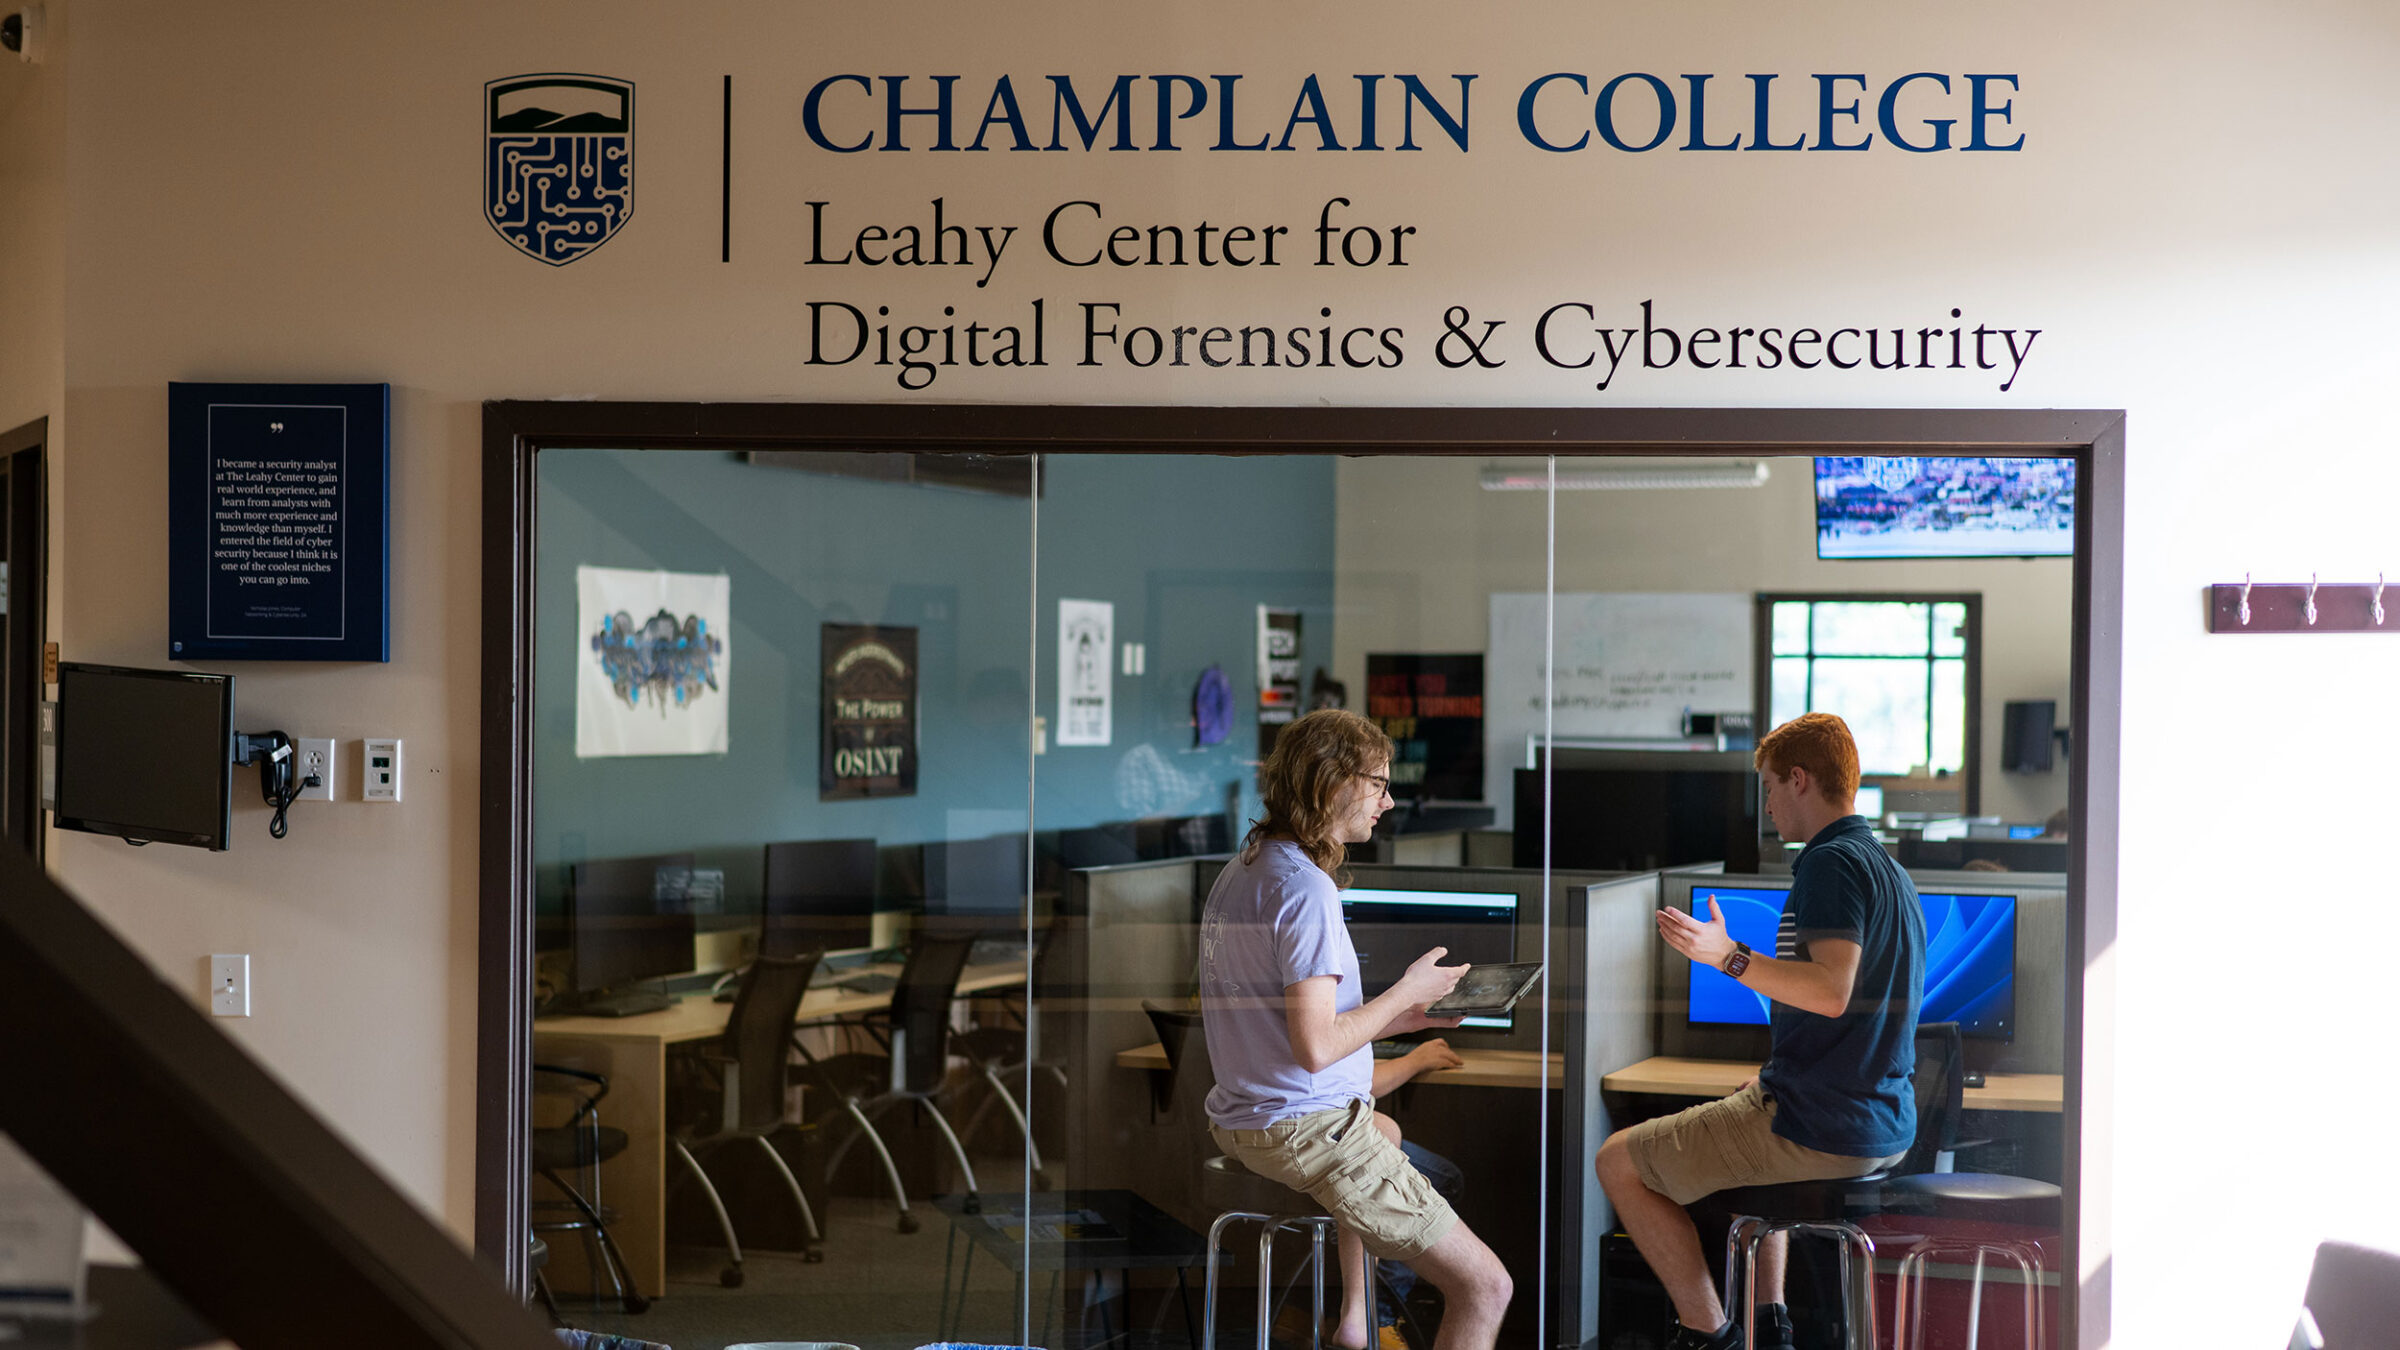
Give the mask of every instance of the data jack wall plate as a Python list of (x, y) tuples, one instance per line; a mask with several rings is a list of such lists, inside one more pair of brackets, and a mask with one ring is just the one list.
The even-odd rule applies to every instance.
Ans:
[(361, 767), (362, 799), (366, 801), (398, 803), (402, 800), (403, 742), (399, 739), (370, 738), (363, 741)]
[(298, 801), (336, 801), (337, 741), (330, 738), (295, 738), (295, 784), (304, 783), (313, 773), (319, 780), (318, 786), (300, 788)]

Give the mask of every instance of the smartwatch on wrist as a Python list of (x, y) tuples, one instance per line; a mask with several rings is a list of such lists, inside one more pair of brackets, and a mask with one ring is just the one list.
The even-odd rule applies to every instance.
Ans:
[(1751, 961), (1752, 951), (1746, 944), (1737, 940), (1734, 945), (1734, 950), (1724, 961), (1721, 966), (1722, 972), (1729, 977), (1739, 979), (1747, 969)]

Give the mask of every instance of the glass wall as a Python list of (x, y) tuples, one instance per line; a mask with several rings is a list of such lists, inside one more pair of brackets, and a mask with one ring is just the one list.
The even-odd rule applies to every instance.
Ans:
[[(1966, 1028), (1967, 1135), (1995, 1141), (1968, 1168), (2058, 1180), (2066, 882), (2037, 850), (1962, 870), (2065, 804), (2065, 780), (2004, 782), (2005, 819), (1965, 821), (1939, 794), (2003, 699), (2065, 697), (2069, 561), (1819, 562), (1805, 459), (1776, 460), (1743, 491), (1707, 490), (1709, 464), (1420, 456), (1088, 454), (1011, 457), (551, 449), (538, 458), (533, 849), (544, 1002), (535, 1015), (536, 1227), (564, 1322), (694, 1348), (783, 1339), (911, 1348), (940, 1340), (1053, 1347), (1194, 1344), (1202, 1318), (1202, 1237), (1265, 1184), (1211, 1170), (1199, 931), (1209, 893), (1261, 813), (1256, 769), (1283, 726), (1317, 707), (1350, 708), (1391, 737), (1390, 798), (1346, 855), (1343, 924), (1369, 998), (1432, 945), (1474, 964), (1539, 963), (1545, 974), (1512, 1009), (1378, 1038), (1372, 1090), (1419, 1171), (1512, 1278), (1500, 1344), (1657, 1345), (1671, 1304), (1593, 1177), (1593, 1152), (1615, 1131), (1735, 1089), (1766, 1054), (1768, 1030), (1709, 1012), (1703, 974), (1660, 942), (1656, 912), (1717, 893), (1780, 898), (1795, 854), (1761, 811), (1749, 750), (1759, 727), (1812, 707), (1850, 713), (1896, 783), (1870, 822), (1924, 895), (1932, 966), (1983, 980), (1941, 1006)], [(1392, 1264), (1368, 1314), (1398, 1344), (1430, 1345), (1444, 1297)], [(1247, 1225), (1225, 1243), (1219, 1343), (1255, 1343), (1259, 1240)], [(1266, 1307), (1287, 1342), (1307, 1344), (1306, 1237), (1278, 1239)], [(1955, 611), (1968, 595), (2014, 662), (1978, 707)], [(1794, 1304), (1826, 1304), (1831, 1261), (1799, 1256)], [(1907, 1251), (1915, 1218), (1860, 1215), (1889, 1252)], [(1939, 1258), (1923, 1306), (1956, 1305), (1959, 1265)], [(615, 1263), (587, 1226), (589, 1205), (606, 1221)]]

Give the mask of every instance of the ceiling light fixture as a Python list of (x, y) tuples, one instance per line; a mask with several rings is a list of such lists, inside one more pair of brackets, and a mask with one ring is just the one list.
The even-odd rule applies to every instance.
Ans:
[[(1657, 490), (1762, 487), (1771, 477), (1765, 462), (1739, 461), (1704, 465), (1587, 467), (1559, 470), (1555, 479), (1558, 490)], [(1550, 487), (1552, 479), (1546, 465), (1486, 466), (1480, 475), (1480, 487), (1487, 491), (1542, 491)]]

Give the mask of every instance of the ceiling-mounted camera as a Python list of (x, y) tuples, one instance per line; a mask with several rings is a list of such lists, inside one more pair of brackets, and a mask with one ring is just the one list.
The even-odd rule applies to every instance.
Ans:
[(0, 48), (16, 54), (21, 61), (40, 62), (42, 55), (43, 7), (37, 3), (0, 15)]

